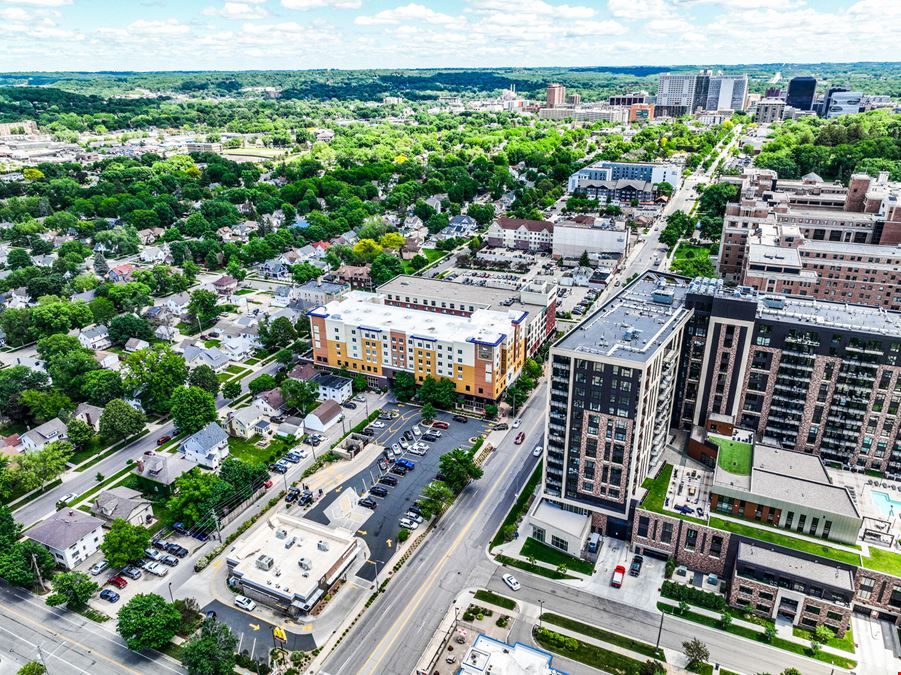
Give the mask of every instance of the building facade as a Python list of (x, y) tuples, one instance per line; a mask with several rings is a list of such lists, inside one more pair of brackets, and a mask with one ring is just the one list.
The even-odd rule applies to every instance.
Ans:
[(548, 108), (552, 108), (566, 104), (566, 87), (558, 83), (552, 83), (547, 86), (546, 97), (546, 105)]
[(548, 221), (543, 221), (500, 217), (493, 222), (486, 232), (486, 241), (490, 246), (529, 251), (550, 251), (552, 247), (554, 224)]
[(785, 101), (779, 98), (764, 98), (757, 102), (756, 107), (755, 121), (758, 123), (771, 123), (781, 121), (786, 104)]
[(800, 110), (807, 111), (812, 110), (814, 101), (816, 94), (816, 86), (817, 82), (815, 78), (811, 76), (799, 76), (791, 79), (789, 82), (785, 101), (786, 105)]

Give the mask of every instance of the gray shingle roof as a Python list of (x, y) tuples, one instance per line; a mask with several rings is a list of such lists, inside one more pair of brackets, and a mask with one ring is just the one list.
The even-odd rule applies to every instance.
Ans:
[(228, 436), (224, 430), (216, 422), (212, 422), (185, 440), (181, 446), (183, 451), (201, 454), (205, 454), (211, 449), (220, 443), (227, 440)]
[(50, 518), (32, 527), (27, 534), (29, 538), (50, 548), (58, 550), (65, 550), (102, 525), (102, 520), (78, 510), (66, 508), (53, 514)]

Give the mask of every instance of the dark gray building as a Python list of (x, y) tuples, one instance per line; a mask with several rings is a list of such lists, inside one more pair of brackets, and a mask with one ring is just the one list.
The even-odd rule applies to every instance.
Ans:
[(797, 76), (790, 80), (786, 96), (786, 105), (802, 110), (812, 110), (816, 91), (817, 80), (811, 76)]

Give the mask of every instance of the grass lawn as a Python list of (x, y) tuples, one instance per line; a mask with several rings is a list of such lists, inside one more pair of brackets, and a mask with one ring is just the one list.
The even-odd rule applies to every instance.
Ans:
[(612, 644), (661, 661), (665, 661), (664, 653), (662, 649), (655, 650), (652, 645), (587, 624), (551, 613), (541, 614), (541, 620), (554, 624), (574, 632), (578, 632), (598, 640)]
[[(850, 624), (843, 638), (834, 637), (827, 641), (825, 645), (855, 654), (855, 650), (853, 636), (852, 628)], [(794, 636), (810, 641), (813, 636), (813, 632), (807, 630), (796, 625), (792, 630)]]
[(843, 668), (852, 669), (857, 665), (854, 660), (822, 651), (814, 656), (807, 646), (790, 641), (783, 638), (775, 637), (768, 643), (763, 632), (733, 624), (724, 629), (719, 619), (699, 614), (689, 611), (681, 614), (677, 608), (661, 602), (656, 605), (662, 612), (716, 629), (721, 630), (778, 648), (817, 659)]
[[(851, 551), (847, 551), (816, 542), (809, 541), (790, 536), (773, 529), (756, 527), (725, 520), (712, 516), (709, 523), (711, 527), (725, 530), (733, 533), (816, 555), (852, 565), (860, 565), (860, 555)], [(901, 563), (897, 568), (901, 574)]]
[(549, 578), (561, 580), (566, 579), (574, 579), (577, 578), (567, 574), (561, 574), (554, 569), (550, 569), (539, 565), (533, 565), (528, 562), (500, 554), (496, 556), (496, 560), (501, 564), (516, 568)]
[(542, 473), (542, 463), (539, 462), (519, 496), (514, 504), (511, 508), (491, 542), (490, 549), (504, 543), (503, 531), (506, 527), (515, 525), (517, 521), (525, 512), (530, 498), (541, 479)]
[(250, 357), (252, 358), (249, 358), (244, 362), (248, 365), (255, 365), (259, 363), (260, 361), (261, 360), (255, 357)]
[(532, 556), (538, 561), (552, 565), (556, 567), (563, 564), (570, 570), (590, 576), (593, 572), (594, 566), (590, 561), (581, 560), (528, 536), (524, 542), (519, 555), (525, 558)]
[(274, 453), (282, 454), (290, 449), (289, 445), (280, 439), (273, 439), (267, 447), (260, 448), (255, 444), (262, 438), (259, 436), (255, 436), (250, 439), (245, 439), (233, 437), (228, 438), (230, 454), (240, 460), (253, 463), (268, 463), (270, 456)]
[(706, 525), (707, 521), (697, 518), (672, 511), (664, 510), (668, 487), (671, 479), (673, 469), (672, 465), (665, 464), (656, 478), (646, 478), (641, 486), (648, 491), (641, 503), (642, 508), (669, 516), (679, 518), (686, 521)]
[(90, 443), (89, 443), (83, 448), (74, 452), (70, 458), (69, 463), (74, 466), (86, 461), (101, 451), (105, 447), (97, 436), (95, 436)]
[(222, 342), (218, 339), (210, 339), (204, 341), (204, 347), (207, 348), (219, 347)]
[(863, 557), (864, 567), (896, 576), (901, 576), (901, 555), (875, 547), (869, 547), (870, 557)]
[(431, 263), (447, 254), (446, 252), (436, 249), (425, 248), (421, 250), (423, 254), (428, 260), (430, 264)]
[(633, 675), (639, 672), (643, 662), (612, 651), (559, 634), (547, 629), (535, 629), (533, 634), (537, 643), (547, 650), (565, 656), (612, 675)]
[(246, 369), (234, 364), (230, 364), (225, 370), (225, 372), (233, 374), (239, 374), (245, 371)]
[(515, 609), (516, 605), (515, 601), (506, 597), (499, 595), (487, 590), (477, 590), (474, 595), (475, 599), (490, 603), (510, 610)]
[(752, 464), (752, 452), (753, 446), (749, 443), (731, 440), (724, 437), (711, 436), (707, 437), (719, 447), (718, 458), (718, 465), (726, 471), (739, 475), (750, 475)]
[(235, 295), (244, 296), (242, 295), (247, 295), (251, 294), (255, 292), (255, 289), (251, 289), (247, 288), (245, 289), (240, 289), (236, 291)]

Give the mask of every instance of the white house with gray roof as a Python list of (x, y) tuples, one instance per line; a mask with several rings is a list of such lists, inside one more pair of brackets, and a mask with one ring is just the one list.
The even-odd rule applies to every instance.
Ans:
[(217, 422), (212, 422), (205, 427), (188, 438), (181, 444), (179, 451), (185, 459), (217, 471), (221, 463), (229, 455), (228, 440), (228, 435)]
[(41, 450), (48, 444), (55, 441), (65, 439), (67, 435), (66, 425), (58, 418), (54, 418), (35, 428), (28, 431), (21, 436), (21, 445), (24, 452), (33, 452)]
[(216, 372), (220, 372), (226, 368), (230, 362), (230, 358), (227, 354), (217, 347), (208, 348), (191, 345), (185, 348), (183, 356), (186, 362), (192, 368), (202, 365), (207, 365)]
[(102, 529), (103, 521), (93, 516), (76, 509), (65, 508), (55, 513), (48, 518), (29, 529), (27, 533), (28, 538), (46, 547), (59, 565), (68, 570), (72, 570), (97, 551), (104, 538)]
[(107, 327), (102, 325), (97, 325), (81, 330), (78, 336), (79, 341), (85, 348), (95, 350), (104, 350), (112, 345)]

